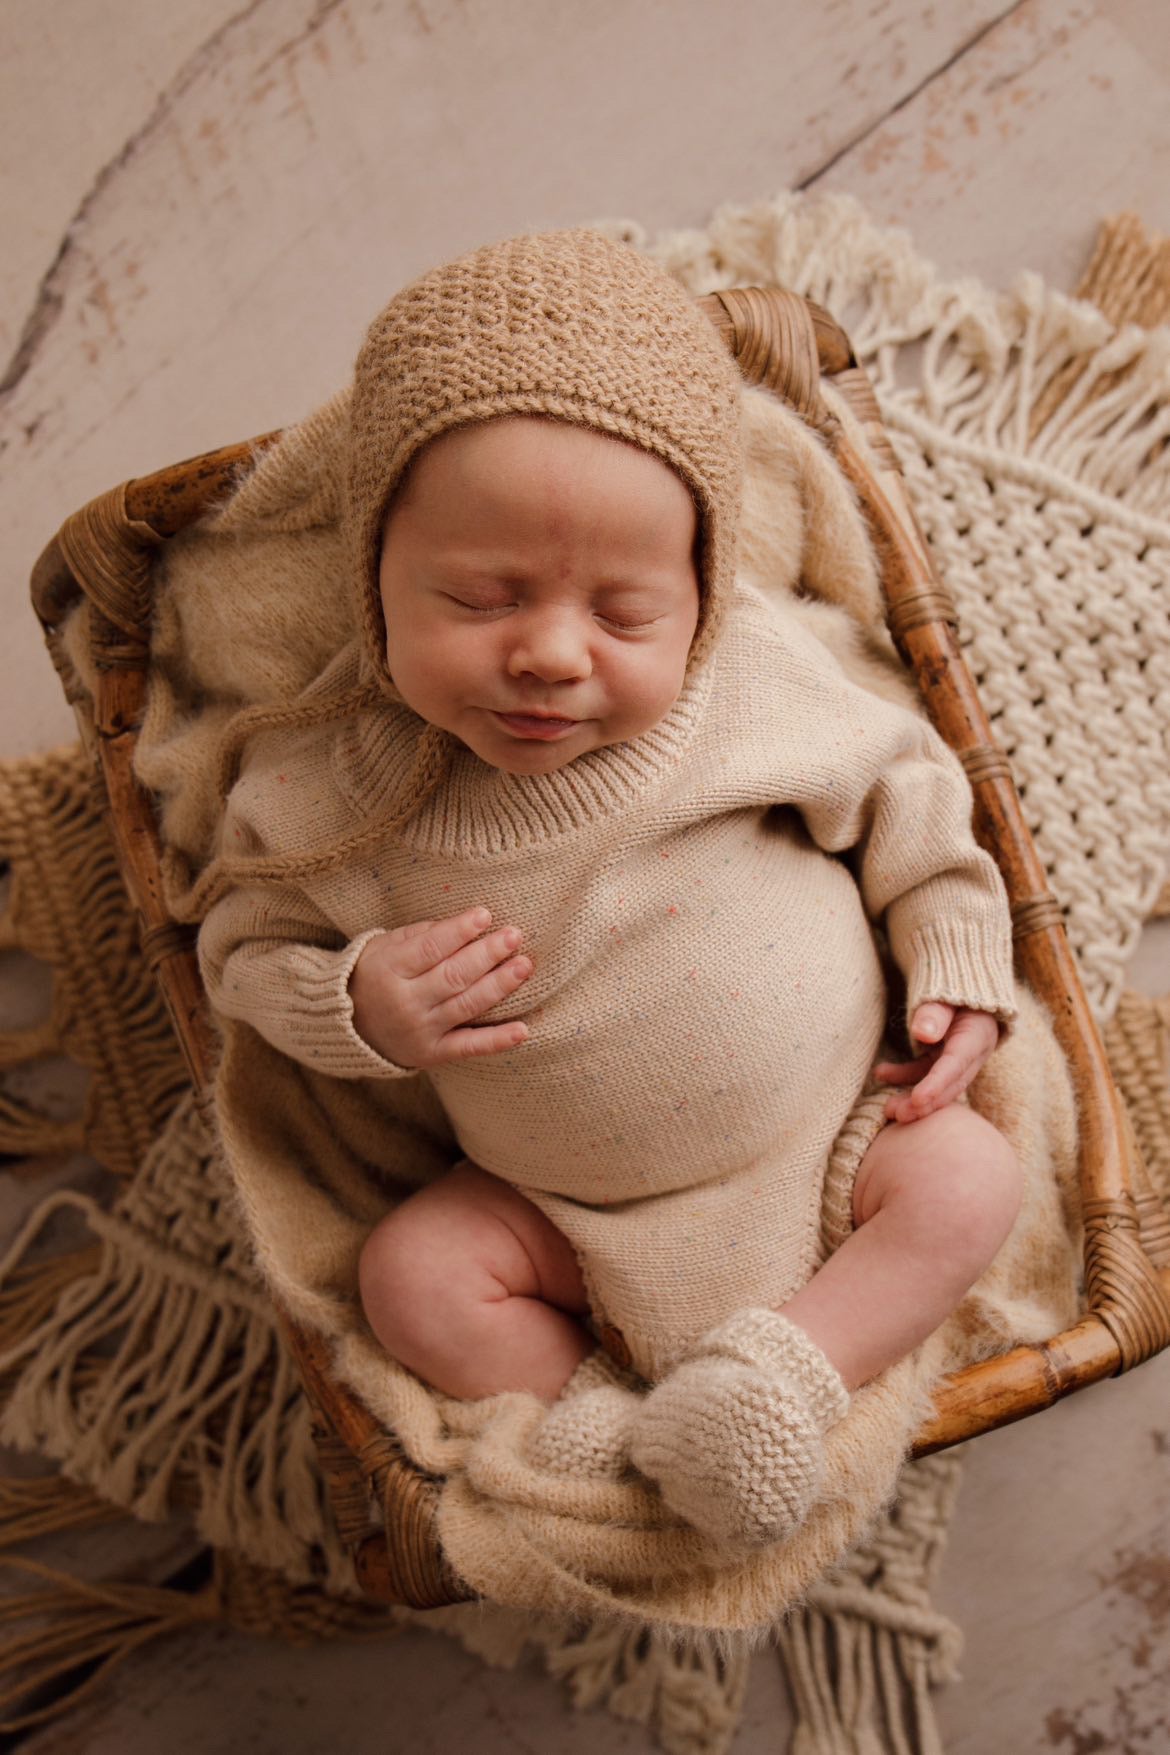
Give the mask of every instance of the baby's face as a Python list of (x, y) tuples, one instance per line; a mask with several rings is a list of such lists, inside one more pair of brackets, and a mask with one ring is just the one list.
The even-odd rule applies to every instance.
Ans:
[(491, 766), (515, 774), (550, 773), (590, 750), (636, 737), (661, 720), (680, 693), (699, 610), (695, 507), (684, 481), (659, 458), (586, 428), (533, 417), (509, 417), (450, 431), (429, 443), (416, 459), (385, 523), (380, 569), (389, 672), (407, 704), (424, 719), (451, 732)]

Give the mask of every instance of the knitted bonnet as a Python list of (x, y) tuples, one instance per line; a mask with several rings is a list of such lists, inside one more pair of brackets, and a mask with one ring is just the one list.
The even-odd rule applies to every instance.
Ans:
[(357, 360), (345, 481), (346, 532), (365, 654), (382, 686), (386, 688), (385, 629), (378, 580), (381, 536), (389, 501), (415, 455), (426, 442), (453, 427), (507, 415), (539, 415), (592, 427), (655, 453), (683, 477), (698, 507), (701, 608), (688, 665), (693, 666), (709, 651), (732, 584), (741, 477), (739, 372), (713, 328), (687, 294), (657, 266), (633, 249), (586, 228), (513, 238), (484, 248), (426, 274), (398, 294), (372, 324)]

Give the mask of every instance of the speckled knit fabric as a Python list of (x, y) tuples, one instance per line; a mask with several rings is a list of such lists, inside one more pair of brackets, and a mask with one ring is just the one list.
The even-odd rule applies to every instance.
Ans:
[[(863, 1090), (886, 1026), (889, 998), (870, 921), (882, 920), (912, 1008), (931, 998), (1011, 1017), (1015, 1008), (1008, 914), (999, 872), (970, 835), (970, 793), (957, 761), (921, 718), (852, 684), (813, 634), (744, 585), (730, 604), (717, 650), (659, 724), (636, 740), (595, 751), (546, 775), (509, 776), (460, 747), (439, 790), (370, 858), (277, 886), (239, 887), (211, 909), (200, 935), (201, 964), (212, 1004), (316, 1075), (364, 1082), (368, 1105), (393, 1119), (396, 1082), (409, 1075), (432, 1087), (465, 1154), (537, 1203), (578, 1252), (596, 1321), (620, 1330), (635, 1366), (653, 1382), (693, 1340), (743, 1305), (778, 1305), (810, 1277), (818, 1258), (824, 1178), (833, 1142)], [(371, 934), (478, 905), (521, 928), (535, 971), (521, 994), (484, 1017), (524, 1016), (532, 1034), (520, 1048), (408, 1075), (367, 1047), (353, 1028), (348, 976)], [(224, 845), (261, 857), (335, 837), (384, 810), (412, 764), (423, 722), (389, 703), (344, 726), (268, 733), (258, 740), (225, 815)], [(291, 1309), (305, 1309), (304, 1294), (352, 1295), (345, 1279), (309, 1286), (301, 1263), (272, 1259)], [(386, 1151), (374, 1121), (360, 1149), (377, 1166)]]

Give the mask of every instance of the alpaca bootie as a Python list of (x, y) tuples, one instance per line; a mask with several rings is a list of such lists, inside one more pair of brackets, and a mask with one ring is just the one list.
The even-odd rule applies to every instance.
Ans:
[(801, 1329), (773, 1311), (746, 1308), (706, 1334), (641, 1404), (629, 1449), (633, 1466), (658, 1486), (665, 1505), (705, 1535), (725, 1547), (750, 1550), (785, 1540), (801, 1525), (815, 1501), (823, 1470), (823, 1433), (843, 1416), (850, 1402), (847, 1389), (829, 1360)]
[(634, 1421), (643, 1399), (632, 1390), (633, 1377), (615, 1364), (602, 1349), (596, 1349), (577, 1367), (555, 1404), (536, 1430), (528, 1447), (529, 1460), (541, 1471), (558, 1474), (618, 1478), (630, 1467), (630, 1442)]

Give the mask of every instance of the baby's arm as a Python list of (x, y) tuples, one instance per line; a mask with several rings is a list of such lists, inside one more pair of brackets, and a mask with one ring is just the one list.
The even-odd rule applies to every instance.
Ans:
[(513, 927), (482, 936), (487, 910), (470, 910), (454, 919), (414, 923), (391, 931), (374, 928), (347, 942), (303, 893), (288, 887), (265, 886), (232, 891), (209, 912), (198, 937), (200, 966), (210, 1000), (218, 1012), (248, 1022), (275, 1047), (316, 1070), (344, 1078), (394, 1077), (472, 1054), (498, 1052), (524, 1041), (528, 1030), (519, 1020), (469, 1029), (470, 1021), (516, 990), (532, 971), (530, 961), (513, 955), (520, 936)]
[[(530, 964), (513, 956), (519, 935), (507, 927), (484, 936), (487, 910), (469, 910), (455, 921), (424, 921), (389, 931), (377, 925), (349, 939), (292, 876), (285, 883), (242, 883), (211, 908), (199, 932), (198, 954), (205, 987), (217, 1013), (246, 1022), (275, 1047), (315, 1070), (342, 1078), (395, 1078), (461, 1055), (510, 1048), (528, 1032), (518, 1021), (472, 1030), (464, 1027), (527, 980)], [(349, 804), (335, 797), (329, 781), (329, 744), (315, 732), (294, 749), (258, 742), (225, 806), (219, 841), (235, 858), (274, 858), (306, 838), (307, 825), (342, 827)]]
[(818, 846), (835, 853), (849, 853), (868, 914), (884, 923), (893, 956), (906, 979), (911, 1036), (939, 1047), (936, 1078), (917, 1060), (899, 1082), (927, 1084), (896, 1109), (925, 1113), (943, 1089), (959, 1094), (998, 1039), (998, 1026), (1009, 1027), (1016, 1010), (1009, 911), (1003, 881), (992, 858), (973, 838), (971, 790), (958, 759), (924, 718), (858, 687), (804, 629), (792, 633), (791, 657), (801, 665), (788, 691), (793, 720), (810, 738), (803, 763), (788, 788)]

